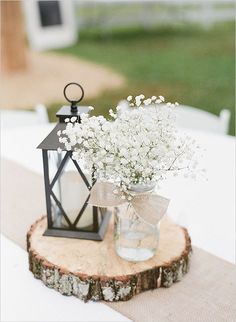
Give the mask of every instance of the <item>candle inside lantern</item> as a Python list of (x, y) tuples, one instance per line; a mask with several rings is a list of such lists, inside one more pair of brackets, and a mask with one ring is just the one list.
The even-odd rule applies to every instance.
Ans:
[[(61, 202), (62, 206), (66, 213), (72, 225), (75, 221), (89, 194), (89, 191), (82, 178), (76, 171), (69, 171), (64, 172), (60, 179), (61, 198)], [(91, 205), (87, 205), (87, 206), (84, 210), (82, 215), (78, 222), (77, 227), (82, 228), (86, 228), (93, 225), (93, 209)], [(64, 225), (69, 226), (63, 216), (61, 222), (63, 226)]]

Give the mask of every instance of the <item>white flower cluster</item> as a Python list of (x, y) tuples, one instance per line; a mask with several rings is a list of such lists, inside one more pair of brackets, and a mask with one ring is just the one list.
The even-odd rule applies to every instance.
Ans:
[(196, 162), (192, 162), (196, 147), (194, 142), (190, 137), (184, 136), (180, 136), (177, 131), (175, 121), (175, 111), (178, 104), (164, 103), (164, 97), (160, 96), (155, 96), (145, 99), (144, 95), (139, 95), (134, 98), (130, 96), (127, 98), (130, 108), (121, 112), (118, 105), (116, 112), (112, 110), (109, 111), (111, 118), (107, 119), (102, 116), (90, 116), (87, 114), (81, 114), (81, 123), (78, 123), (76, 116), (66, 120), (68, 123), (65, 130), (58, 133), (59, 141), (65, 144), (66, 151), (72, 150), (74, 159), (78, 161), (83, 159), (90, 170), (94, 169), (96, 178), (103, 180), (108, 180), (119, 186), (124, 190), (128, 189), (130, 185), (137, 184), (145, 185), (165, 179), (168, 173), (172, 173), (176, 175), (181, 171), (190, 171), (196, 164)]

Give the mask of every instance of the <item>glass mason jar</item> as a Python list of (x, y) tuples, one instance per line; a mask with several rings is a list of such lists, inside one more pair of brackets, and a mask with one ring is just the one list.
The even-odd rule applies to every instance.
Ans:
[[(115, 247), (117, 254), (121, 257), (126, 260), (135, 262), (148, 260), (155, 255), (158, 246), (159, 238), (159, 223), (155, 225), (149, 223), (145, 221), (139, 216), (137, 214), (131, 203), (129, 203), (124, 206), (117, 207), (115, 208), (114, 229), (114, 235)], [(134, 196), (142, 194), (149, 194), (153, 193), (155, 185), (148, 185), (144, 186), (138, 185), (133, 185), (130, 190), (130, 193)]]

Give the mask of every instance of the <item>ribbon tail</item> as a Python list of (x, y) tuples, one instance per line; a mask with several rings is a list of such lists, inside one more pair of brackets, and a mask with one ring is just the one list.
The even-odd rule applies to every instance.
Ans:
[(153, 225), (156, 225), (166, 213), (169, 203), (170, 200), (164, 197), (157, 195), (152, 195), (148, 196), (146, 195), (144, 196), (140, 196), (134, 197), (131, 203), (135, 210), (138, 216), (139, 216), (145, 221)]
[(116, 194), (112, 191), (117, 187), (111, 183), (107, 182), (96, 182), (92, 188), (90, 192), (90, 197), (88, 201), (88, 204), (99, 207), (115, 207), (120, 205), (125, 202), (121, 199), (121, 198), (120, 194)]

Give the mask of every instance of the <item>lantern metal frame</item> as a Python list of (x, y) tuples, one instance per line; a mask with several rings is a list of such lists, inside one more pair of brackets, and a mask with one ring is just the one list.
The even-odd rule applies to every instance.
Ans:
[[(72, 157), (72, 151), (64, 151), (65, 155), (61, 158), (61, 154), (58, 154), (58, 166), (53, 178), (50, 181), (49, 166), (49, 152), (54, 150), (55, 154), (58, 147), (63, 148), (63, 146), (59, 143), (57, 133), (60, 130), (65, 129), (66, 123), (58, 123), (54, 129), (50, 133), (41, 143), (38, 147), (42, 151), (44, 174), (45, 193), (46, 199), (47, 220), (48, 226), (43, 235), (47, 236), (76, 238), (96, 240), (103, 240), (108, 223), (110, 218), (111, 212), (104, 208), (97, 207), (93, 206), (93, 210), (92, 214), (93, 218), (93, 229), (90, 231), (80, 228), (76, 228), (76, 226), (83, 215), (83, 213), (88, 204), (89, 192), (96, 181), (93, 177), (91, 186), (78, 163)], [(88, 196), (78, 213), (78, 214), (73, 224), (70, 220), (65, 210), (53, 191), (54, 185), (63, 173), (63, 170), (69, 160), (71, 160), (85, 184), (88, 190)], [(56, 216), (63, 216), (69, 227), (57, 227), (54, 225), (56, 221), (53, 217), (52, 206), (52, 198), (61, 213)], [(98, 222), (99, 212), (101, 216), (101, 223)]]
[[(112, 213), (105, 208), (92, 206), (92, 213), (93, 221), (92, 230), (85, 229), (76, 227), (84, 212), (88, 204), (90, 194), (89, 193), (96, 181), (92, 172), (92, 182), (90, 184), (77, 161), (72, 158), (72, 151), (66, 151), (64, 146), (59, 142), (57, 133), (64, 130), (66, 127), (65, 119), (75, 115), (80, 123), (80, 113), (89, 113), (89, 108), (85, 106), (76, 106), (84, 97), (84, 91), (82, 86), (77, 83), (73, 82), (66, 85), (63, 92), (67, 101), (71, 103), (71, 106), (64, 106), (55, 114), (59, 118), (59, 122), (46, 138), (41, 142), (37, 148), (42, 150), (44, 174), (45, 195), (46, 199), (47, 221), (47, 228), (43, 235), (47, 236), (62, 237), (95, 240), (99, 241), (103, 240), (109, 221), (111, 214)], [(63, 173), (64, 168), (69, 160), (72, 161), (88, 190), (88, 196), (78, 213), (77, 217), (73, 223), (71, 222), (62, 205), (53, 191), (53, 187), (58, 180), (60, 188), (60, 178)], [(49, 151), (54, 151), (57, 155), (57, 169), (52, 180), (50, 180), (49, 165)], [(71, 85), (77, 85), (81, 91), (81, 98), (70, 100), (65, 90)], [(63, 216), (68, 225), (68, 227), (58, 225), (58, 221), (53, 218), (54, 215), (59, 218)], [(52, 198), (60, 212), (55, 215), (52, 211), (53, 206), (52, 203)], [(62, 150), (64, 154), (63, 158), (57, 151), (58, 147)], [(54, 225), (56, 221), (57, 226)], [(100, 216), (100, 223), (99, 220), (99, 214)]]

